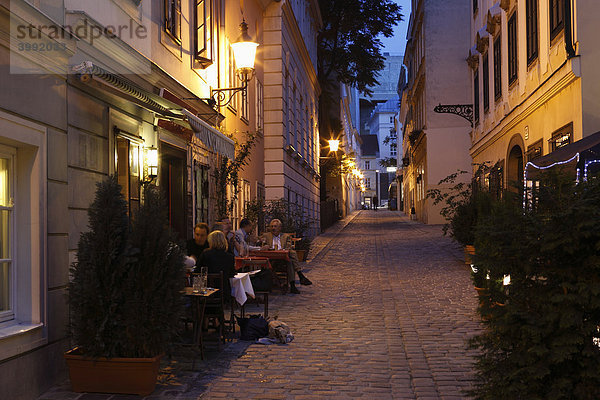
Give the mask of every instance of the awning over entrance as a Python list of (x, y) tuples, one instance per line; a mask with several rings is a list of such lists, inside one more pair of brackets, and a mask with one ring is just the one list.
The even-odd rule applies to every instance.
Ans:
[(595, 164), (600, 162), (600, 132), (585, 137), (580, 140), (560, 148), (551, 153), (527, 163), (525, 170), (526, 179), (535, 179), (536, 175), (539, 171), (548, 169), (554, 167), (561, 167), (561, 169), (567, 169), (578, 173), (577, 179), (584, 177), (590, 164)]
[(215, 152), (230, 159), (235, 159), (235, 146), (234, 141), (226, 136), (186, 109), (182, 109), (183, 112), (188, 122), (194, 131), (196, 136), (205, 145), (210, 149)]
[(94, 84), (98, 88), (130, 101), (146, 109), (166, 118), (160, 126), (180, 135), (187, 128), (174, 121), (187, 121), (197, 137), (210, 150), (232, 160), (235, 156), (234, 141), (230, 139), (213, 127), (183, 107), (188, 106), (172, 96), (159, 96), (144, 89), (118, 74), (114, 74), (90, 61), (85, 61), (71, 69), (78, 75), (80, 80), (85, 83)]

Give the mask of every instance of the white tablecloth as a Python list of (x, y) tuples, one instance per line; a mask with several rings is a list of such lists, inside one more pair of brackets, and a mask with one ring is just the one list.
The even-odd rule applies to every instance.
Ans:
[(237, 273), (234, 277), (230, 279), (232, 295), (240, 305), (244, 305), (247, 300), (247, 295), (254, 299), (255, 295), (251, 282), (250, 277), (248, 273)]

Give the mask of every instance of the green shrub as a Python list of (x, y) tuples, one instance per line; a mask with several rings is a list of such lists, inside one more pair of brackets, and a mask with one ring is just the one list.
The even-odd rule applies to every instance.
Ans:
[[(484, 318), (486, 330), (471, 341), (471, 345), (479, 350), (476, 367), (476, 383), (470, 395), (478, 399), (600, 399), (600, 351), (597, 342), (599, 336), (600, 312), (600, 184), (596, 181), (578, 185), (553, 174), (543, 177), (536, 207), (524, 210), (520, 199), (507, 198), (494, 204), (486, 217), (479, 219), (475, 237), (475, 267), (489, 274), (486, 294), (480, 297), (479, 311)], [(505, 275), (510, 275), (510, 284), (504, 287), (502, 280)]]
[(453, 185), (445, 189), (436, 188), (428, 190), (426, 198), (433, 199), (433, 205), (443, 204), (440, 213), (448, 222), (444, 225), (443, 230), (444, 235), (449, 234), (452, 239), (464, 246), (473, 244), (475, 238), (474, 234), (479, 215), (483, 215), (489, 212), (492, 200), (492, 195), (486, 191), (473, 191), (473, 183), (457, 182), (458, 178), (467, 172), (460, 170), (441, 180), (438, 184), (442, 186)]
[(183, 286), (183, 254), (174, 241), (157, 188), (149, 185), (144, 191), (144, 202), (136, 216), (136, 222), (131, 230), (128, 223), (127, 204), (115, 177), (97, 184), (95, 199), (88, 210), (89, 222), (89, 231), (82, 234), (79, 241), (77, 259), (71, 267), (72, 280), (69, 286), (69, 301), (71, 309), (71, 322), (70, 329), (75, 343), (82, 351), (83, 355), (94, 357), (152, 357), (163, 352), (173, 337), (175, 324), (181, 312), (181, 290)]
[(298, 204), (289, 202), (284, 198), (276, 200), (257, 200), (246, 203), (246, 218), (250, 219), (253, 223), (257, 223), (260, 229), (261, 226), (267, 226), (270, 221), (274, 219), (279, 219), (282, 223), (282, 231), (288, 233), (296, 233), (296, 236), (300, 238), (307, 236), (311, 227), (317, 222), (306, 215)]
[(159, 188), (153, 185), (146, 185), (144, 189), (144, 201), (134, 221), (130, 238), (131, 247), (136, 250), (136, 256), (131, 265), (127, 301), (124, 308), (126, 315), (129, 348), (128, 353), (136, 357), (148, 357), (163, 353), (169, 343), (173, 342), (178, 332), (177, 324), (182, 312), (183, 302), (181, 291), (184, 285), (185, 272), (183, 267), (184, 257), (181, 244), (177, 244), (175, 235), (169, 227), (167, 211)]

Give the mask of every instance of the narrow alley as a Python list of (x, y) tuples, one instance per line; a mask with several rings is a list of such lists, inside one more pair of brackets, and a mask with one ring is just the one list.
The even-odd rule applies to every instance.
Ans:
[[(288, 345), (263, 345), (237, 341), (227, 345), (223, 352), (210, 353), (206, 360), (196, 363), (195, 372), (182, 365), (163, 375), (161, 382), (151, 399), (330, 399), (334, 398), (397, 399), (457, 399), (465, 397), (462, 390), (469, 387), (473, 360), (465, 345), (466, 339), (474, 335), (480, 327), (476, 313), (476, 295), (458, 249), (448, 238), (441, 236), (441, 228), (410, 221), (399, 213), (380, 210), (358, 212), (344, 228), (321, 236), (315, 244), (318, 254), (306, 264), (305, 271), (314, 284), (300, 287), (301, 295), (272, 295), (269, 312), (291, 326), (296, 339)], [(119, 399), (131, 397), (69, 393), (66, 384), (47, 393), (39, 399), (75, 398), (80, 399)]]

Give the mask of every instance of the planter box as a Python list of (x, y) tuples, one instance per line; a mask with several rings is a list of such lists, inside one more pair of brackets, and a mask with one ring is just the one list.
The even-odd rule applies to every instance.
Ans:
[(306, 257), (306, 250), (296, 250), (298, 260), (301, 262), (305, 261)]
[(75, 348), (64, 354), (69, 370), (71, 384), (73, 392), (93, 392), (106, 393), (135, 394), (143, 396), (150, 395), (155, 389), (161, 355), (151, 358), (102, 358), (94, 359), (79, 355), (79, 350)]
[(474, 246), (470, 245), (466, 245), (464, 249), (465, 261), (466, 264), (470, 265), (473, 263), (472, 258), (472, 257), (475, 253), (475, 249)]

